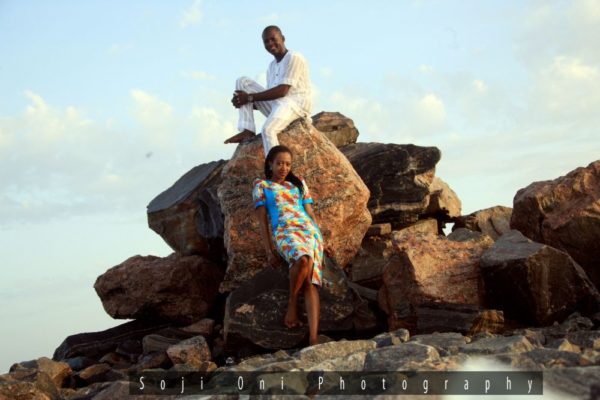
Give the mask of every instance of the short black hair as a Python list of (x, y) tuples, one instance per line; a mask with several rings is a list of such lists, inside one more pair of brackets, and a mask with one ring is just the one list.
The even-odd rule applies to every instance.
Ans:
[(273, 30), (277, 32), (281, 35), (283, 36), (283, 35), (279, 27), (275, 25), (270, 25), (263, 29), (262, 35), (263, 35), (267, 32), (271, 30)]

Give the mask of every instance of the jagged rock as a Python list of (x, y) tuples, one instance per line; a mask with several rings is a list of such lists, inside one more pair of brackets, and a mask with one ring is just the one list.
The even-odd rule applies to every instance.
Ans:
[(358, 137), (359, 133), (355, 127), (352, 119), (346, 117), (338, 112), (320, 112), (312, 117), (312, 123), (314, 127), (325, 135), (335, 146), (340, 147), (348, 144), (355, 143)]
[(163, 368), (168, 368), (172, 366), (172, 362), (164, 350), (159, 352), (152, 352), (147, 354), (141, 355), (136, 365), (131, 368), (134, 371), (141, 371), (146, 369)]
[(82, 356), (77, 356), (79, 357), (68, 358), (63, 360), (64, 362), (68, 364), (72, 371), (79, 371), (87, 367), (96, 363), (96, 360), (93, 359), (88, 357)]
[[(70, 364), (72, 369), (76, 370), (83, 369), (78, 367), (85, 364), (85, 360), (97, 358), (111, 351), (114, 351), (120, 343), (130, 339), (141, 339), (147, 335), (169, 326), (169, 324), (146, 321), (134, 320), (100, 332), (84, 333), (68, 336), (55, 351), (53, 357), (54, 361), (64, 360)], [(78, 356), (83, 356), (87, 359), (79, 359)]]
[(391, 234), (392, 230), (391, 224), (387, 223), (382, 223), (384, 224), (374, 224), (370, 226), (365, 235), (365, 237), (376, 236), (381, 236)]
[(548, 348), (563, 351), (571, 352), (581, 354), (581, 348), (578, 346), (570, 342), (569, 340), (565, 339), (557, 339), (553, 341), (552, 341), (545, 346)]
[(566, 339), (570, 342), (582, 348), (588, 348), (598, 350), (600, 350), (600, 331), (596, 330), (580, 330), (582, 331), (571, 332), (566, 335)]
[(186, 364), (199, 369), (204, 361), (210, 361), (211, 357), (211, 353), (207, 343), (203, 336), (194, 336), (168, 348), (166, 353), (174, 364)]
[(410, 334), (408, 330), (404, 329), (399, 329), (391, 332), (386, 332), (373, 337), (372, 341), (375, 341), (377, 348), (396, 345), (409, 341)]
[(218, 259), (223, 250), (223, 217), (217, 195), (217, 187), (222, 183), (221, 173), (226, 161), (220, 160), (197, 166), (178, 179), (171, 187), (160, 194), (150, 202), (147, 208), (148, 221), (149, 227), (161, 236), (173, 250), (183, 255), (208, 255)]
[(8, 374), (2, 375), (0, 381), (0, 399), (14, 399), (57, 400), (61, 399), (60, 393), (52, 380), (46, 373), (33, 369), (20, 369)]
[(114, 318), (127, 318), (172, 321), (178, 323), (190, 323), (206, 316), (214, 303), (222, 276), (222, 271), (216, 264), (200, 256), (191, 256), (183, 257), (174, 253), (166, 258), (151, 256), (135, 256), (108, 270), (96, 280), (94, 287), (102, 302), (106, 312)]
[(142, 341), (143, 349), (143, 354), (149, 354), (155, 352), (166, 352), (169, 347), (176, 344), (180, 342), (181, 340), (177, 338), (170, 338), (162, 336), (158, 334), (151, 334), (144, 337)]
[(482, 240), (487, 240), (488, 236), (480, 232), (474, 231), (464, 228), (459, 228), (453, 231), (446, 237), (450, 240), (461, 242), (469, 241), (473, 240), (477, 241)]
[[(600, 366), (588, 366), (584, 367), (577, 367), (557, 368), (549, 369), (544, 371), (544, 385), (558, 391), (572, 396), (577, 399), (594, 400), (600, 396)], [(563, 395), (559, 398), (567, 397)]]
[[(299, 344), (305, 336), (307, 331), (307, 324), (303, 308), (300, 317), (304, 322), (304, 327), (289, 329), (283, 325), (289, 294), (289, 280), (287, 268), (286, 270), (276, 269), (264, 270), (232, 292), (227, 299), (224, 323), (224, 334), (228, 347), (235, 348), (242, 346), (246, 341), (262, 347), (270, 349), (280, 349), (291, 348)], [(326, 263), (324, 274), (325, 287), (320, 291), (320, 332), (347, 330), (352, 329), (353, 323), (352, 317), (353, 313), (352, 293), (344, 282), (343, 275), (334, 270), (332, 266)], [(299, 306), (304, 304), (301, 296), (299, 300)]]
[(367, 352), (365, 351), (360, 351), (345, 356), (322, 360), (321, 362), (305, 367), (305, 371), (359, 371), (363, 370)]
[(469, 354), (485, 354), (508, 353), (520, 353), (533, 350), (534, 346), (523, 336), (519, 335), (505, 337), (503, 336), (499, 336), (474, 340), (470, 343), (459, 347), (459, 351)]
[(68, 363), (64, 362), (56, 362), (46, 357), (42, 357), (34, 360), (22, 362), (12, 365), (9, 371), (10, 373), (18, 369), (36, 370), (45, 373), (52, 381), (57, 388), (61, 388), (66, 379), (70, 377), (73, 372)]
[(116, 369), (124, 369), (130, 367), (132, 363), (130, 362), (129, 358), (127, 358), (114, 352), (111, 352), (104, 355), (99, 361), (101, 363), (105, 363)]
[[(336, 265), (343, 267), (352, 259), (358, 250), (363, 237), (371, 223), (371, 217), (366, 206), (369, 195), (369, 191), (343, 154), (317, 130), (307, 126), (304, 121), (298, 120), (278, 135), (280, 143), (289, 147), (293, 154), (293, 169), (296, 174), (304, 178), (315, 201), (314, 210), (325, 241), (325, 246)], [(231, 291), (263, 269), (269, 268), (260, 236), (258, 220), (253, 214), (254, 210), (251, 193), (254, 180), (264, 176), (264, 153), (260, 136), (248, 142), (239, 144), (232, 158), (223, 169), (223, 182), (219, 188), (218, 193), (225, 219), (225, 241), (228, 257), (228, 266), (225, 278), (220, 288), (221, 293)]]
[(76, 383), (78, 387), (87, 386), (93, 383), (113, 381), (127, 379), (126, 374), (120, 371), (112, 369), (111, 366), (105, 363), (100, 363), (88, 367), (74, 375)]
[(439, 360), (440, 357), (438, 352), (434, 347), (417, 343), (412, 343), (408, 342), (393, 346), (378, 348), (368, 352), (365, 360), (364, 371), (402, 371), (407, 364), (414, 361), (422, 362), (430, 362)]
[(120, 343), (115, 350), (115, 353), (127, 357), (131, 360), (135, 360), (142, 352), (143, 354), (143, 349), (142, 342), (139, 340), (128, 339)]
[(391, 223), (394, 229), (416, 222), (421, 214), (425, 213), (429, 204), (430, 196), (429, 188), (434, 178), (435, 166), (440, 159), (441, 153), (436, 147), (421, 147), (413, 145), (407, 145), (372, 143), (356, 143), (344, 146), (340, 149), (352, 164), (371, 192), (368, 204), (374, 223)]
[(349, 265), (351, 280), (363, 286), (375, 289), (379, 289), (382, 283), (382, 277), (384, 268), (393, 253), (391, 237), (371, 236), (363, 239), (361, 246), (355, 258), (351, 261)]
[(434, 217), (442, 224), (446, 222), (450, 222), (461, 215), (461, 209), (462, 205), (460, 200), (454, 191), (450, 188), (448, 184), (438, 177), (434, 177), (429, 189), (430, 195), (429, 203), (424, 214), (430, 216)]
[(335, 359), (348, 356), (351, 354), (370, 350), (376, 348), (376, 342), (372, 340), (358, 340), (350, 341), (342, 340), (340, 341), (330, 342), (311, 346), (299, 351), (295, 356), (303, 362), (318, 363), (331, 359)]
[(524, 235), (537, 242), (543, 243), (566, 252), (583, 268), (596, 287), (600, 287), (600, 226), (600, 160), (590, 163), (587, 167), (578, 168), (561, 177), (551, 181), (535, 182), (517, 192), (514, 199), (514, 207), (511, 219), (511, 228), (521, 231)]
[(410, 225), (401, 228), (396, 231), (406, 234), (414, 234), (418, 233), (435, 235), (439, 233), (439, 229), (437, 220), (432, 218), (425, 218), (427, 219), (422, 219)]
[(468, 343), (468, 338), (456, 332), (449, 332), (441, 333), (437, 332), (432, 334), (424, 334), (412, 336), (408, 343), (418, 343), (434, 347), (442, 357), (450, 355), (457, 354), (460, 346), (462, 346)]
[(384, 268), (383, 285), (379, 291), (379, 306), (387, 313), (390, 330), (403, 327), (415, 332), (418, 323), (416, 308), (424, 303), (437, 302), (483, 306), (483, 284), (479, 269), (479, 256), (494, 242), (479, 241), (456, 242), (449, 240), (443, 236), (399, 231), (392, 234), (394, 254)]
[(502, 309), (508, 318), (528, 324), (546, 325), (564, 318), (574, 311), (578, 310), (592, 313), (598, 310), (600, 296), (581, 268), (566, 253), (545, 245), (533, 242), (514, 229), (500, 237), (491, 248), (484, 253), (481, 259), (481, 266), (486, 288), (486, 298), (490, 307)]
[(215, 320), (208, 318), (203, 318), (203, 319), (192, 324), (186, 327), (182, 328), (182, 331), (191, 333), (195, 335), (201, 335), (205, 337), (208, 337), (212, 335), (214, 330)]
[(465, 216), (461, 216), (454, 219), (453, 233), (456, 229), (464, 228), (480, 232), (489, 236), (494, 240), (510, 230), (510, 221), (512, 213), (512, 208), (501, 206), (497, 206), (480, 210)]

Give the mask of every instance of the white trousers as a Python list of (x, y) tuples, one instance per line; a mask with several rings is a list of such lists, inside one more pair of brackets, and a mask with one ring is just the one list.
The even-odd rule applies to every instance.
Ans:
[[(281, 99), (267, 101), (259, 101), (252, 103), (247, 103), (239, 108), (239, 113), (238, 128), (240, 132), (246, 129), (255, 133), (256, 130), (253, 113), (253, 103), (261, 113), (267, 117), (262, 129), (262, 139), (265, 156), (271, 148), (279, 144), (277, 135), (293, 121), (301, 116), (291, 105), (288, 101)], [(236, 90), (242, 90), (250, 94), (264, 91), (266, 89), (252, 79), (247, 77), (241, 77), (236, 80)]]

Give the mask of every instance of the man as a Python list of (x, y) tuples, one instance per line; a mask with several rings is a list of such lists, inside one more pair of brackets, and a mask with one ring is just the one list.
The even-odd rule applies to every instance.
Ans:
[(253, 109), (258, 109), (267, 117), (262, 130), (263, 147), (266, 155), (272, 147), (279, 144), (277, 135), (294, 120), (300, 117), (308, 118), (312, 110), (312, 92), (308, 66), (304, 58), (300, 53), (287, 50), (285, 46), (285, 38), (277, 26), (268, 26), (263, 31), (262, 36), (264, 47), (275, 59), (270, 63), (267, 73), (267, 89), (248, 77), (239, 78), (236, 82), (236, 89), (231, 102), (239, 111), (238, 133), (225, 141), (225, 143), (240, 143), (251, 139), (256, 135), (256, 131), (253, 114)]

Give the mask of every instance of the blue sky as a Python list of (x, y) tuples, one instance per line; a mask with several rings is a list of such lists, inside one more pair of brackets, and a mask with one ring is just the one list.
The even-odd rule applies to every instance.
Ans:
[(510, 206), (517, 190), (536, 180), (552, 179), (600, 158), (600, 46), (600, 0), (530, 2), (434, 1), (377, 2), (341, 1), (315, 2), (271, 1), (256, 2), (178, 1), (68, 1), (0, 0), (0, 250), (3, 260), (0, 272), (0, 370), (7, 369), (11, 363), (50, 354), (68, 334), (108, 328), (119, 323), (106, 316), (92, 286), (98, 274), (136, 254), (169, 255), (170, 248), (147, 227), (145, 209), (149, 201), (195, 165), (231, 156), (235, 148), (221, 143), (235, 131), (236, 113), (229, 103), (235, 78), (244, 74), (263, 81), (271, 57), (262, 47), (260, 34), (264, 26), (277, 23), (283, 30), (288, 48), (302, 52), (309, 62), (316, 95), (314, 111), (339, 111), (354, 120), (363, 142), (408, 143), (439, 147), (443, 155), (436, 172), (461, 197), (464, 213), (500, 204)]

